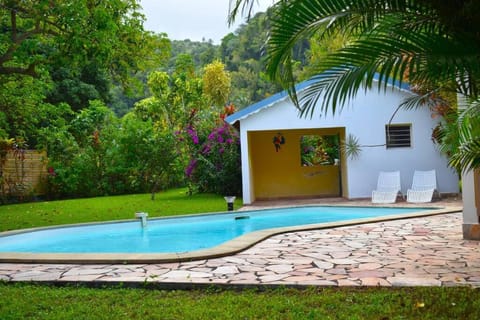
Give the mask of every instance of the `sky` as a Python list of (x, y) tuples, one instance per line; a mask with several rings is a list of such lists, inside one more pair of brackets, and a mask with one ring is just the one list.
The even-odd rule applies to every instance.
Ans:
[[(209, 41), (210, 39), (216, 44), (220, 44), (222, 38), (231, 32), (234, 32), (239, 25), (245, 21), (241, 17), (237, 18), (235, 25), (229, 28), (227, 23), (229, 4), (229, 0), (141, 0), (140, 2), (147, 20), (144, 25), (145, 29), (159, 33), (164, 32), (168, 34), (168, 38), (172, 40), (180, 40), (189, 39), (193, 41)], [(267, 7), (271, 5), (274, 0), (259, 0), (255, 7), (255, 12), (265, 11)]]

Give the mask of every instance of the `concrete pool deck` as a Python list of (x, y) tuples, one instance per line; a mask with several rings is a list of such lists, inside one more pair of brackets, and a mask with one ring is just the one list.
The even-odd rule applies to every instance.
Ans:
[[(0, 280), (15, 282), (20, 281), (103, 284), (109, 283), (138, 284), (150, 282), (161, 287), (191, 287), (206, 285), (227, 285), (231, 286), (260, 285), (371, 286), (469, 286), (480, 287), (480, 242), (462, 239), (462, 213), (447, 214), (326, 229), (292, 232), (273, 236), (260, 242), (246, 250), (230, 256), (186, 262), (143, 264), (56, 264), (0, 263)], [(369, 201), (352, 201), (318, 199), (314, 200), (278, 202), (261, 202), (243, 209), (255, 209), (274, 206), (312, 204), (370, 205)], [(461, 209), (461, 201), (450, 199), (431, 203), (427, 205)], [(397, 206), (406, 206), (406, 202), (398, 202)]]

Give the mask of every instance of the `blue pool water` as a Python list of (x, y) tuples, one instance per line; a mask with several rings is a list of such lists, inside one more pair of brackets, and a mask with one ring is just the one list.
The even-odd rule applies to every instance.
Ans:
[(304, 225), (373, 217), (377, 217), (416, 212), (429, 209), (409, 208), (332, 207), (320, 207), (316, 206), (239, 212), (148, 220), (147, 227), (142, 228), (140, 221), (134, 221), (56, 228), (16, 234), (0, 237), (0, 252), (59, 253), (160, 253), (187, 252), (214, 247), (239, 236), (253, 231), (281, 227)]

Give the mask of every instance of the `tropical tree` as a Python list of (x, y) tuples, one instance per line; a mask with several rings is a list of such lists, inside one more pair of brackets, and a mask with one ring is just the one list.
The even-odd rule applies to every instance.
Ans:
[(86, 62), (95, 62), (108, 67), (109, 72), (120, 79), (126, 79), (132, 69), (140, 68), (139, 62), (149, 59), (139, 59), (147, 54), (151, 54), (155, 43), (155, 36), (151, 33), (144, 31), (143, 26), (144, 17), (140, 12), (139, 0), (124, 0), (112, 2), (103, 1), (95, 2), (87, 0), (66, 1), (8, 0), (0, 2), (0, 26), (3, 30), (0, 36), (0, 74), (20, 74), (36, 77), (40, 76), (46, 65), (60, 62), (64, 65), (81, 65)]
[(149, 74), (147, 80), (148, 87), (152, 96), (139, 101), (135, 105), (135, 111), (143, 119), (151, 118), (152, 120), (161, 122), (163, 127), (167, 127), (173, 130), (179, 130), (184, 128), (189, 118), (192, 111), (204, 108), (206, 102), (202, 94), (202, 81), (200, 77), (195, 74), (195, 67), (191, 55), (184, 54), (177, 57), (176, 67), (172, 74), (162, 71), (154, 71)]
[(208, 99), (213, 104), (218, 107), (222, 107), (226, 104), (228, 100), (230, 95), (231, 81), (230, 75), (225, 69), (225, 65), (218, 60), (217, 60), (204, 67), (204, 73), (202, 78), (203, 82), (203, 93)]
[[(406, 80), (418, 87), (423, 94), (408, 99), (401, 105), (406, 108), (418, 107), (422, 105), (435, 106), (442, 102), (438, 92), (451, 91), (467, 98), (469, 108), (459, 118), (456, 126), (460, 128), (460, 147), (451, 158), (451, 165), (463, 170), (480, 166), (480, 137), (477, 130), (471, 130), (477, 124), (480, 106), (479, 96), (480, 80), (480, 2), (473, 0), (455, 1), (409, 0), (285, 0), (274, 4), (271, 20), (271, 33), (267, 43), (268, 51), (268, 73), (271, 78), (280, 82), (288, 89), (292, 99), (304, 115), (311, 115), (318, 102), (323, 112), (330, 107), (335, 111), (357, 94), (362, 86), (373, 87), (374, 74), (379, 76), (378, 90), (386, 90), (388, 84), (397, 85), (399, 81)], [(344, 46), (328, 54), (314, 66), (317, 76), (313, 77), (314, 83), (299, 101), (294, 88), (292, 54), (295, 43), (313, 35), (319, 36), (319, 41), (327, 41), (340, 32), (350, 40)], [(241, 13), (252, 14), (254, 0), (231, 0), (230, 22)]]
[(126, 93), (139, 86), (138, 72), (167, 62), (170, 53), (169, 40), (163, 35), (156, 35), (143, 29), (144, 16), (140, 12), (139, 0), (100, 1), (80, 0), (76, 1), (2, 0), (0, 4), (0, 82), (0, 129), (12, 138), (23, 138), (31, 148), (37, 147), (39, 129), (49, 127), (53, 119), (52, 114), (61, 115), (52, 109), (59, 108), (66, 117), (65, 121), (69, 122), (68, 112), (64, 112), (67, 103), (74, 112), (88, 107), (90, 101), (99, 100), (106, 104), (111, 100), (110, 90), (114, 85)]

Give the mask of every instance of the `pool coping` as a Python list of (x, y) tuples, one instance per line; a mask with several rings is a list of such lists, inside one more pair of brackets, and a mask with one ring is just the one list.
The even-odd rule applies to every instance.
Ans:
[[(459, 206), (434, 207), (415, 207), (422, 210), (426, 208), (431, 209), (425, 212), (418, 212), (385, 216), (381, 217), (356, 219), (348, 220), (344, 221), (275, 228), (256, 231), (243, 235), (212, 248), (182, 253), (65, 253), (28, 253), (0, 252), (0, 263), (47, 263), (102, 264), (106, 263), (110, 264), (163, 263), (192, 261), (223, 257), (232, 255), (241, 252), (270, 237), (280, 234), (302, 231), (326, 229), (371, 223), (414, 218), (446, 214), (451, 213), (460, 212), (464, 209)], [(26, 230), (17, 230), (0, 233), (0, 237), (28, 231)], [(42, 230), (53, 228), (72, 226), (73, 225), (65, 225), (61, 226), (57, 226), (27, 229), (29, 231)], [(230, 213), (234, 216), (241, 216), (249, 213), (247, 211), (235, 211)], [(97, 224), (112, 223), (112, 221), (107, 222), (75, 224), (75, 226)], [(322, 205), (325, 206), (336, 206), (345, 207), (345, 205)], [(306, 206), (319, 206), (317, 205), (303, 205)], [(384, 206), (382, 207), (388, 208), (391, 206)], [(117, 222), (127, 222), (122, 220)]]

